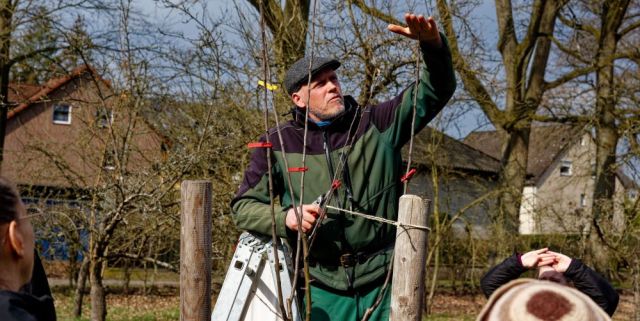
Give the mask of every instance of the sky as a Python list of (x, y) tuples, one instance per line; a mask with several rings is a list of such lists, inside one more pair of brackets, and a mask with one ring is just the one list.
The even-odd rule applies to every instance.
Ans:
[[(445, 133), (455, 138), (459, 139), (463, 138), (472, 131), (481, 130), (489, 130), (493, 129), (480, 109), (472, 104), (471, 106), (459, 107), (461, 106), (449, 105), (443, 112), (443, 119), (456, 117), (455, 123), (448, 123), (444, 128)], [(142, 0), (135, 2), (136, 8), (145, 15), (150, 22), (181, 31), (188, 36), (195, 37), (198, 33), (198, 29), (195, 24), (186, 22), (186, 20), (178, 16), (172, 11), (166, 8), (156, 0)], [(474, 23), (480, 28), (487, 31), (482, 33), (487, 37), (486, 41), (489, 48), (495, 44), (496, 26), (494, 1), (482, 0), (480, 7), (471, 14), (475, 15)], [(205, 3), (209, 16), (213, 17), (217, 17), (223, 13), (232, 13), (230, 18), (233, 19), (235, 14), (234, 1), (244, 4), (242, 0), (212, 0)], [(435, 12), (434, 1), (429, 0), (425, 0), (423, 5), (418, 1), (418, 10), (422, 8), (424, 13)], [(465, 112), (460, 112), (462, 107)], [(197, 14), (203, 14), (202, 11)]]

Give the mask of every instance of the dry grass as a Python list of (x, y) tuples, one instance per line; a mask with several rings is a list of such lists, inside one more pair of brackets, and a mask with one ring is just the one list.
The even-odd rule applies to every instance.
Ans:
[[(151, 294), (109, 294), (107, 297), (107, 320), (120, 321), (166, 321), (179, 319), (179, 296), (175, 288), (163, 293), (158, 292)], [(57, 317), (58, 321), (70, 321), (89, 320), (90, 312), (90, 301), (88, 295), (83, 305), (82, 316), (79, 320), (72, 316), (73, 302), (73, 294), (69, 291), (55, 291), (54, 293)]]
[[(177, 289), (166, 288), (148, 295), (136, 294), (108, 294), (107, 299), (108, 312), (107, 319), (115, 321), (166, 321), (179, 319), (179, 297)], [(473, 321), (487, 299), (480, 295), (464, 295), (440, 294), (435, 297), (432, 314), (424, 318), (425, 321)], [(76, 320), (71, 315), (73, 300), (71, 291), (55, 291), (54, 295), (56, 300), (56, 309), (59, 321), (71, 321), (88, 320), (90, 315), (89, 304), (88, 296), (83, 307), (83, 318)], [(614, 321), (631, 321), (634, 309), (632, 301), (633, 297), (630, 293), (625, 293), (621, 298), (620, 304), (613, 318)]]

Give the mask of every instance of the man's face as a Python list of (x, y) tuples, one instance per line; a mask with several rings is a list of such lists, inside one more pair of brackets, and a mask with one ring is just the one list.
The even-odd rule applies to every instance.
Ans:
[(305, 83), (297, 92), (292, 94), (292, 100), (299, 108), (305, 108), (308, 101), (309, 111), (309, 117), (316, 122), (330, 119), (338, 115), (344, 111), (344, 102), (339, 81), (334, 70), (328, 68), (315, 75), (308, 87)]

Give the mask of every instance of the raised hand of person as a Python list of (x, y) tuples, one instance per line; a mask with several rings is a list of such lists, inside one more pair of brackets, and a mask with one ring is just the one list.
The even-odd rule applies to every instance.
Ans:
[(550, 265), (554, 263), (556, 259), (556, 255), (549, 252), (548, 248), (544, 248), (532, 251), (523, 254), (520, 259), (524, 268), (531, 269), (536, 268), (542, 266)]
[(407, 27), (391, 24), (388, 25), (388, 30), (406, 37), (427, 43), (431, 46), (438, 48), (442, 46), (442, 40), (436, 23), (432, 16), (426, 18), (422, 15), (415, 15), (408, 12), (405, 16), (405, 20), (407, 24)]
[(572, 260), (571, 258), (561, 253), (549, 251), (549, 253), (555, 256), (555, 259), (553, 264), (551, 265), (557, 272), (562, 273), (566, 272)]

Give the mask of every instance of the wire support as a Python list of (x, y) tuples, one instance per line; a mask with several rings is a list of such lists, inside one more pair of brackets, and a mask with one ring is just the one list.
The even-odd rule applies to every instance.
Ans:
[(388, 219), (383, 218), (376, 216), (362, 213), (354, 211), (343, 209), (329, 205), (325, 205), (326, 209), (331, 209), (343, 212), (362, 217), (366, 219), (380, 222), (392, 225), (399, 227), (407, 227), (425, 230), (431, 231), (429, 227), (418, 225), (407, 223), (402, 223)]

